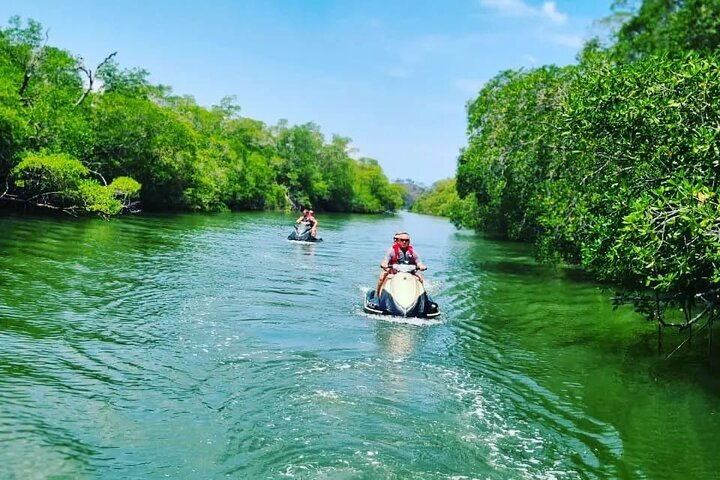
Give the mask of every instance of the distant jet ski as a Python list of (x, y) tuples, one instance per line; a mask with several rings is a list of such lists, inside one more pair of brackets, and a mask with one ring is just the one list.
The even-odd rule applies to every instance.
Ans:
[(288, 240), (296, 241), (309, 242), (315, 242), (322, 241), (322, 239), (311, 236), (312, 227), (312, 223), (308, 221), (301, 221), (295, 225), (293, 232), (288, 236)]
[(392, 274), (387, 276), (380, 291), (379, 299), (374, 290), (367, 291), (364, 301), (364, 309), (365, 313), (410, 317), (431, 318), (440, 315), (439, 307), (428, 295), (421, 281), (413, 273), (416, 269), (415, 265), (395, 264)]

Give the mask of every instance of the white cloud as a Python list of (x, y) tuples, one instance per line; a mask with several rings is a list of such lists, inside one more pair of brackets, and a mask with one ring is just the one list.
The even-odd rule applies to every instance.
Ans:
[(557, 10), (556, 5), (554, 1), (545, 1), (542, 6), (538, 8), (527, 4), (524, 0), (480, 0), (481, 6), (495, 10), (502, 15), (524, 17), (540, 17), (545, 18), (556, 24), (564, 24), (567, 20), (567, 15)]
[(542, 15), (550, 19), (554, 23), (560, 24), (564, 24), (567, 20), (567, 15), (558, 11), (556, 7), (555, 2), (546, 1), (541, 8)]

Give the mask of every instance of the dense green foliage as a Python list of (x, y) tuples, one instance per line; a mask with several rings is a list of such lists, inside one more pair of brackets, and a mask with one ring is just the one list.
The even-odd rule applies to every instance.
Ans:
[[(705, 55), (715, 53), (720, 43), (720, 2), (716, 0), (645, 0), (640, 3), (632, 0), (616, 0), (614, 7), (619, 15), (624, 15), (629, 19), (622, 24), (617, 33), (617, 42), (612, 49), (613, 56), (621, 61), (632, 61), (648, 55), (660, 53), (673, 57), (683, 57), (690, 51)], [(630, 11), (622, 12), (624, 7), (631, 7)]]
[(192, 97), (174, 96), (168, 87), (149, 84), (145, 69), (122, 70), (111, 55), (93, 70), (67, 52), (47, 45), (40, 24), (30, 19), (25, 26), (16, 16), (0, 32), (0, 186), (0, 204), (23, 204), (59, 209), (72, 213), (97, 212), (109, 216), (141, 205), (148, 209), (180, 209), (197, 211), (300, 208), (304, 206), (325, 210), (373, 213), (399, 209), (403, 200), (403, 188), (388, 181), (377, 161), (350, 157), (350, 138), (335, 136), (328, 142), (314, 123), (292, 126), (283, 121), (274, 127), (239, 115), (240, 107), (229, 97), (210, 109), (197, 105)]
[[(618, 29), (615, 43), (603, 48), (598, 40), (588, 43), (577, 65), (502, 72), (484, 86), (477, 98), (468, 104), (468, 145), (458, 159), (457, 190), (462, 197), (476, 200), (473, 219), (455, 218), (462, 224), (509, 238), (535, 242), (539, 258), (579, 264), (598, 279), (618, 286), (622, 298), (632, 300), (646, 315), (663, 321), (663, 306), (678, 305), (686, 312), (683, 328), (700, 318), (691, 316), (692, 305), (699, 299), (706, 301), (712, 322), (720, 277), (720, 82), (719, 29), (720, 1), (645, 0)], [(657, 301), (649, 307), (648, 297)]]
[(472, 195), (461, 199), (456, 191), (456, 180), (452, 178), (438, 181), (433, 185), (431, 189), (418, 197), (409, 210), (414, 212), (439, 216), (449, 217), (456, 226), (465, 225), (475, 225), (473, 222), (477, 219), (477, 215), (475, 199)]

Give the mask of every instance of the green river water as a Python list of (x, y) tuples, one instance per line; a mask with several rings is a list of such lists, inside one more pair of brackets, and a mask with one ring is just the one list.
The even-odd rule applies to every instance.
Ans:
[[(720, 478), (720, 375), (710, 362), (719, 355), (701, 337), (669, 358), (658, 354), (656, 329), (625, 308), (613, 312), (609, 295), (574, 271), (537, 266), (526, 246), (488, 241), (455, 229), (446, 220), (407, 213), (391, 216), (320, 215), (322, 244), (286, 242), (295, 216), (270, 212), (210, 215), (144, 215), (110, 220), (20, 217), (0, 218), (0, 479), (284, 479), (606, 479)], [(444, 314), (434, 321), (373, 317), (362, 312), (362, 294), (376, 283), (381, 258), (396, 230), (410, 230), (415, 247), (428, 266), (426, 286)], [(668, 330), (665, 349), (670, 351), (686, 338)]]

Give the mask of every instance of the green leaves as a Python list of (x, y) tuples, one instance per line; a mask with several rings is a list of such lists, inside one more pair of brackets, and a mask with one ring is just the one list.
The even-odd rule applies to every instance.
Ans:
[(89, 171), (82, 163), (66, 154), (38, 154), (32, 153), (26, 155), (23, 159), (12, 171), (15, 180), (15, 184), (35, 192), (39, 192), (57, 190), (61, 192), (73, 192), (78, 189), (80, 181), (88, 175)]
[(621, 26), (617, 33), (617, 42), (611, 49), (612, 56), (622, 62), (631, 62), (650, 55), (664, 54), (674, 58), (682, 57), (689, 52), (705, 55), (714, 53), (720, 45), (720, 3), (714, 0), (644, 0), (631, 18)]
[(705, 185), (694, 183), (681, 175), (670, 180), (667, 185), (643, 194), (631, 204), (630, 212), (623, 218), (624, 226), (616, 242), (618, 250), (633, 249), (632, 255), (624, 255), (629, 275), (633, 275), (655, 290), (663, 292), (685, 292), (689, 294), (710, 289), (713, 285), (712, 279), (720, 274), (717, 267), (720, 257), (720, 206), (717, 193)]
[(558, 107), (565, 95), (565, 81), (575, 73), (573, 68), (559, 69), (552, 66), (531, 71), (503, 72), (490, 81), (481, 91), (477, 99), (468, 106), (469, 147), (463, 152), (458, 161), (457, 190), (462, 197), (473, 194), (480, 207), (476, 224), (487, 230), (514, 239), (533, 239), (539, 225), (531, 199), (542, 197), (542, 185), (537, 181), (550, 173), (546, 171), (553, 147), (553, 138), (558, 135), (573, 135), (572, 131), (558, 132), (557, 125), (561, 111)]
[(110, 185), (102, 185), (98, 181), (87, 177), (92, 173), (80, 161), (66, 154), (30, 153), (11, 171), (16, 186), (21, 188), (23, 193), (19, 198), (30, 204), (67, 211), (72, 213), (95, 212), (107, 215), (115, 215), (121, 212), (140, 192), (140, 184), (131, 178), (125, 177), (116, 178)]
[[(352, 159), (349, 138), (335, 136), (330, 143), (314, 123), (290, 126), (284, 121), (271, 128), (259, 121), (239, 116), (240, 108), (231, 96), (223, 99), (220, 105), (206, 109), (187, 96), (172, 96), (169, 87), (149, 84), (149, 73), (143, 69), (121, 69), (111, 53), (95, 70), (67, 52), (47, 45), (41, 25), (31, 19), (25, 25), (15, 16), (7, 29), (0, 29), (0, 184), (13, 180), (2, 197), (75, 213), (95, 211), (107, 216), (120, 212), (139, 195), (145, 209), (184, 209), (203, 212), (230, 209), (285, 209), (300, 205), (336, 211), (378, 212), (397, 209), (403, 204), (399, 187), (391, 185), (376, 161)], [(105, 179), (113, 180), (105, 187)]]
[(713, 25), (720, 14), (718, 2), (645, 0), (639, 13), (621, 30), (619, 43), (607, 53), (590, 44), (578, 66), (559, 69), (546, 67), (531, 71), (503, 72), (491, 80), (468, 107), (468, 146), (458, 160), (457, 191), (477, 201), (473, 219), (464, 219), (461, 224), (495, 232), (507, 238), (534, 240), (540, 260), (575, 262), (602, 281), (611, 282), (626, 292), (652, 291), (688, 306), (698, 293), (717, 288), (720, 277), (720, 213), (718, 176), (720, 172), (720, 60), (715, 54), (720, 37), (713, 33), (701, 41), (682, 26), (693, 24)]
[(120, 176), (114, 179), (107, 187), (113, 194), (113, 195), (124, 198), (134, 198), (139, 194), (141, 187), (140, 183), (129, 177)]
[(404, 189), (401, 185), (391, 184), (383, 173), (381, 168), (376, 160), (368, 158), (361, 158), (355, 162), (354, 167), (353, 198), (352, 211), (359, 213), (378, 213), (397, 210), (402, 206)]
[(449, 217), (452, 223), (458, 227), (463, 226), (474, 228), (476, 220), (478, 216), (477, 205), (473, 196), (468, 196), (462, 199), (458, 195), (456, 188), (456, 179), (445, 179), (437, 182), (432, 186), (431, 190), (418, 197), (411, 207), (411, 211), (426, 214)]

